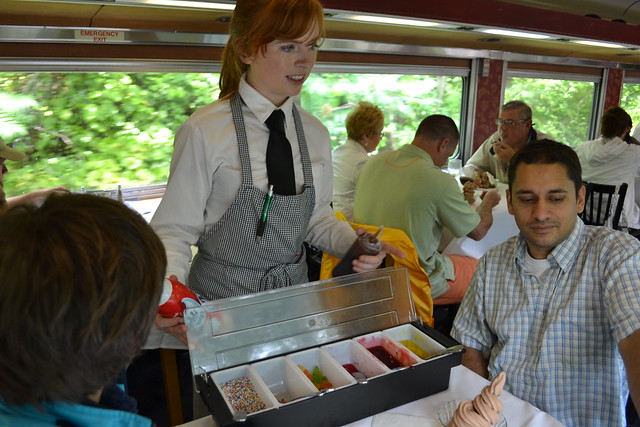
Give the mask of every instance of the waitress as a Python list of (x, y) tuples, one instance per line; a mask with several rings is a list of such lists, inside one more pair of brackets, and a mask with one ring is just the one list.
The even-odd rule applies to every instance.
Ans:
[[(349, 225), (336, 219), (330, 204), (332, 196), (331, 146), (328, 131), (319, 120), (294, 104), (293, 97), (298, 95), (316, 60), (317, 48), (324, 36), (323, 9), (318, 0), (237, 0), (230, 26), (230, 37), (223, 53), (219, 100), (195, 112), (177, 131), (166, 193), (151, 223), (165, 245), (168, 258), (168, 273), (208, 299), (225, 298), (308, 282), (304, 241), (338, 257), (344, 255), (357, 236)], [(165, 319), (157, 316), (155, 326), (185, 341), (186, 327), (180, 318)], [(362, 256), (353, 261), (353, 270), (359, 272), (376, 269), (386, 254), (382, 252), (376, 256)], [(382, 249), (402, 257), (402, 252), (388, 244)], [(283, 115), (284, 136), (271, 123), (282, 122)], [(192, 245), (198, 246), (198, 253), (190, 266)]]

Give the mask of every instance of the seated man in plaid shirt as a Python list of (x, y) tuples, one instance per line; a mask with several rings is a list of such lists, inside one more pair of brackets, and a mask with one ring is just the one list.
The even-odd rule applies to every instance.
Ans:
[(451, 335), (467, 347), (462, 364), (489, 379), (504, 370), (507, 375), (506, 390), (540, 408), (570, 426), (625, 426), (625, 405), (630, 391), (637, 408), (640, 403), (640, 304), (640, 242), (627, 234), (603, 227), (585, 226), (577, 215), (585, 205), (585, 189), (582, 184), (580, 163), (573, 149), (558, 142), (544, 140), (528, 145), (516, 154), (509, 165), (507, 201), (510, 213), (514, 215), (520, 234), (493, 248), (480, 260), (459, 311)]

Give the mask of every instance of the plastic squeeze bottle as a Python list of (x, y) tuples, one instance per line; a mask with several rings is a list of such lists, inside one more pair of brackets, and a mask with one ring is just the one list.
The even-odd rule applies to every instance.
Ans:
[(354, 273), (352, 266), (352, 261), (362, 255), (377, 255), (381, 249), (382, 243), (378, 238), (378, 236), (381, 232), (384, 226), (380, 226), (374, 234), (366, 232), (358, 237), (333, 271), (333, 277), (336, 277)]

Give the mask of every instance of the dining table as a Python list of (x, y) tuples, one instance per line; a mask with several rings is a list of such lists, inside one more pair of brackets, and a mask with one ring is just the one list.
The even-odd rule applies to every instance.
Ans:
[[(472, 399), (481, 392), (490, 382), (462, 365), (458, 365), (451, 369), (449, 388), (443, 391), (405, 404), (346, 425), (350, 427), (442, 427), (443, 425), (439, 418), (439, 411), (449, 402), (464, 399)], [(548, 414), (505, 390), (504, 389), (499, 399), (504, 403), (503, 415), (508, 427), (555, 427), (564, 425)], [(212, 416), (206, 416), (181, 425), (187, 427), (217, 427), (218, 425)]]
[[(444, 228), (440, 246), (441, 253), (445, 255), (459, 255), (468, 256), (474, 258), (479, 258), (486, 252), (493, 247), (505, 241), (509, 238), (519, 233), (514, 217), (509, 213), (507, 203), (506, 191), (508, 187), (507, 183), (496, 182), (496, 188), (500, 194), (500, 202), (492, 209), (493, 219), (493, 223), (485, 236), (479, 240), (475, 240), (467, 236), (456, 238), (448, 229)], [(480, 202), (480, 197), (483, 192), (491, 189), (476, 189), (476, 199), (472, 207), (477, 207)]]

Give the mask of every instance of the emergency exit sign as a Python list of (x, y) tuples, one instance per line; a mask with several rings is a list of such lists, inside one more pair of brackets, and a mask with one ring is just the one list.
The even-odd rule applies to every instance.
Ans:
[(97, 43), (120, 42), (125, 41), (124, 31), (115, 30), (89, 29), (81, 29), (79, 30), (75, 30), (75, 39)]

